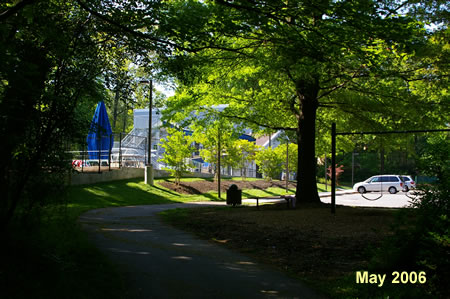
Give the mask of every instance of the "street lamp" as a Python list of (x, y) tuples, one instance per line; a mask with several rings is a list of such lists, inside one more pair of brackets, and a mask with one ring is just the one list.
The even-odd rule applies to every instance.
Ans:
[(149, 129), (148, 134), (148, 159), (146, 167), (145, 176), (145, 183), (151, 185), (153, 185), (153, 171), (151, 162), (152, 142), (152, 105), (153, 107), (152, 91), (153, 83), (151, 79), (149, 80), (141, 80), (140, 83), (143, 84), (150, 84), (149, 108), (149, 121), (148, 125)]
[(152, 97), (152, 84), (153, 86), (152, 80), (141, 80), (140, 83), (143, 84), (150, 84), (150, 88), (149, 105), (149, 121), (148, 125), (149, 129), (148, 134), (148, 153), (147, 158), (148, 156), (147, 166), (151, 165), (151, 158), (152, 138), (152, 108), (153, 104)]

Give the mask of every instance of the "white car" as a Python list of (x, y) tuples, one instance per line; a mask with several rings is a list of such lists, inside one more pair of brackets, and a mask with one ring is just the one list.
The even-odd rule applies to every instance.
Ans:
[(373, 176), (363, 182), (356, 183), (353, 187), (353, 190), (359, 192), (359, 193), (374, 192), (378, 191), (379, 192), (387, 191), (392, 194), (394, 194), (400, 191), (405, 191), (405, 184), (401, 175), (378, 175), (377, 176)]
[(405, 191), (409, 191), (411, 189), (415, 189), (416, 187), (416, 185), (414, 181), (411, 176), (405, 175), (401, 175), (402, 178), (405, 184)]

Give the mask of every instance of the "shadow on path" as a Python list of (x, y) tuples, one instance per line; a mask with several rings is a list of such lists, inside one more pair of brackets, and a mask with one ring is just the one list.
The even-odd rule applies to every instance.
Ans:
[[(174, 208), (197, 207), (206, 204), (166, 204), (164, 205), (140, 206), (101, 209), (89, 211), (80, 217), (80, 221), (89, 233), (96, 246), (110, 257), (112, 261), (119, 265), (119, 269), (126, 277), (129, 288), (126, 298), (264, 298), (268, 297), (297, 298), (322, 298), (300, 282), (289, 277), (284, 274), (273, 269), (259, 264), (247, 257), (206, 241), (200, 240), (189, 234), (164, 224), (159, 220), (156, 214), (162, 211)], [(207, 205), (217, 205), (220, 203), (210, 203)]]

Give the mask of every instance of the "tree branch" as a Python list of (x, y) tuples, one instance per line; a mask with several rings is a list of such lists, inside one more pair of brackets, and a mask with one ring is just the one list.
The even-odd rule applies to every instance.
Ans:
[(16, 13), (20, 10), (24, 8), (26, 6), (36, 1), (34, 0), (23, 0), (18, 3), (13, 7), (1, 13), (0, 14), (0, 22), (2, 22), (12, 15)]
[(282, 130), (291, 131), (295, 131), (298, 129), (296, 128), (279, 126), (275, 126), (269, 125), (264, 123), (264, 124), (258, 121), (244, 117), (234, 115), (226, 114), (222, 112), (221, 111), (221, 116), (232, 119), (236, 119), (254, 124), (258, 126), (275, 130)]
[(154, 36), (138, 31), (136, 31), (112, 19), (107, 17), (96, 11), (92, 9), (81, 0), (76, 0), (80, 7), (93, 15), (99, 19), (112, 25), (122, 30), (127, 33), (131, 34), (137, 37), (152, 41), (169, 46), (183, 50), (189, 50), (185, 48), (171, 42), (157, 38)]

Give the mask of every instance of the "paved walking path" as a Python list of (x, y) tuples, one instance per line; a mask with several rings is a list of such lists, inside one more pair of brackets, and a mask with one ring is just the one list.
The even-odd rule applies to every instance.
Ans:
[[(81, 215), (80, 221), (90, 234), (97, 247), (103, 251), (114, 261), (127, 279), (129, 288), (126, 298), (263, 298), (270, 297), (293, 298), (319, 298), (321, 297), (300, 282), (291, 278), (276, 270), (259, 264), (249, 258), (206, 241), (197, 239), (192, 235), (161, 223), (156, 214), (167, 209), (199, 206), (199, 204), (170, 204), (166, 205), (136, 206), (93, 210)], [(211, 202), (206, 204), (224, 204)]]

